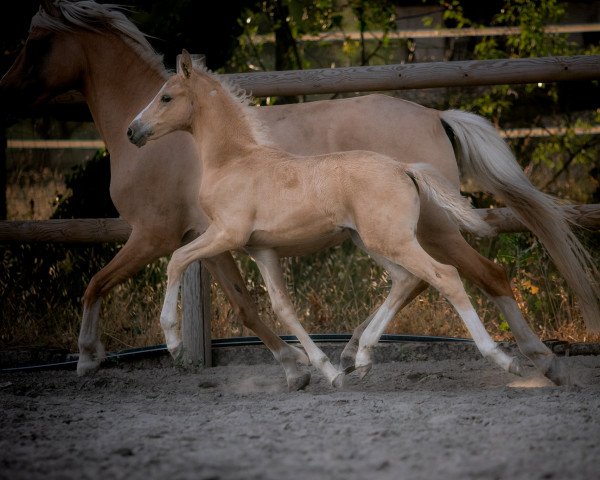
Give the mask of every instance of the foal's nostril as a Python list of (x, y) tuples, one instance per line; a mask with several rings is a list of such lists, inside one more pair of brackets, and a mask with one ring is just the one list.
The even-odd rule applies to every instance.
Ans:
[(127, 131), (127, 136), (130, 140), (134, 135), (134, 133), (132, 129), (133, 128), (128, 128)]

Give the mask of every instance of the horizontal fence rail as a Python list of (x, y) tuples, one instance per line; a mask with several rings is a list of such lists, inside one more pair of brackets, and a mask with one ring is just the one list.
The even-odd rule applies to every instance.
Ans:
[[(131, 228), (124, 220), (117, 218), (105, 219), (62, 219), (31, 221), (0, 221), (0, 242), (16, 242), (87, 243), (126, 242), (131, 232)], [(508, 208), (491, 208), (489, 209), (476, 209), (477, 213), (499, 233), (509, 233), (529, 231), (512, 213)], [(590, 204), (586, 205), (567, 205), (563, 206), (570, 219), (585, 228), (593, 230), (600, 229), (600, 204)]]
[[(600, 79), (600, 55), (580, 55), (572, 56), (538, 57), (534, 58), (413, 63), (376, 66), (348, 67), (284, 71), (254, 72), (221, 75), (257, 97), (283, 96), (395, 90), (474, 86), (592, 80)], [(67, 106), (73, 114), (77, 113), (81, 116), (89, 116), (89, 111), (82, 95), (78, 92), (71, 91), (58, 96), (38, 112), (59, 111)]]
[[(366, 34), (359, 32), (328, 32), (316, 35), (306, 34), (299, 37), (299, 42), (343, 42), (349, 40), (382, 41), (386, 36), (389, 40), (398, 39), (404, 39), (408, 40), (423, 39), (502, 36), (517, 35), (523, 31), (520, 27), (505, 27), (477, 27), (422, 29), (404, 29), (388, 31), (371, 31)], [(600, 32), (600, 23), (586, 23), (582, 24), (548, 25), (543, 27), (543, 32), (549, 34), (572, 34), (594, 32)], [(266, 43), (272, 43), (276, 40), (274, 33), (264, 35), (255, 35), (251, 37), (252, 41), (259, 44)]]
[(373, 91), (435, 88), (461, 86), (474, 86), (584, 80), (592, 80), (600, 78), (600, 55), (580, 55), (567, 57), (543, 57), (519, 59), (437, 62), (305, 70), (293, 71), (259, 72), (222, 75), (258, 97)]
[[(89, 149), (94, 150), (107, 148), (105, 144), (102, 140), (71, 140), (67, 139), (59, 140), (20, 139), (9, 139), (7, 142), (7, 149), (49, 150), (56, 149)], [(524, 128), (500, 130), (499, 133), (504, 138), (523, 138), (544, 137), (564, 135), (571, 132), (577, 135), (596, 135), (600, 134), (600, 125), (593, 125), (588, 127), (577, 127), (573, 128), (559, 127), (552, 127)]]

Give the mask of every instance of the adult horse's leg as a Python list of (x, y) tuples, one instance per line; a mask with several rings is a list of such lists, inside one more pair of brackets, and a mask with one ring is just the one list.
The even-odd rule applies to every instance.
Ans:
[(278, 255), (274, 250), (266, 249), (253, 249), (249, 251), (257, 265), (265, 282), (272, 303), (273, 309), (279, 319), (287, 325), (303, 346), (312, 364), (322, 372), (332, 385), (338, 387), (342, 386), (344, 375), (333, 366), (325, 354), (312, 340), (302, 326), (298, 319), (292, 302), (286, 290), (285, 282)]
[(240, 318), (245, 326), (253, 331), (263, 342), (272, 353), (276, 360), (280, 362), (285, 372), (289, 391), (295, 391), (303, 388), (310, 382), (310, 373), (298, 368), (298, 363), (308, 364), (309, 360), (302, 350), (286, 343), (260, 320), (254, 303), (247, 290), (237, 267), (230, 253), (226, 253), (203, 261), (215, 280), (219, 283), (232, 306), (236, 315)]
[(162, 247), (155, 245), (142, 235), (138, 234), (134, 230), (126, 243), (110, 262), (93, 276), (85, 291), (84, 298), (84, 307), (78, 342), (80, 352), (77, 367), (77, 374), (82, 375), (96, 371), (105, 355), (104, 348), (99, 335), (98, 329), (101, 300), (110, 290), (123, 281), (131, 277), (147, 264), (168, 252)]
[(569, 384), (571, 380), (567, 366), (557, 358), (555, 354), (547, 347), (531, 329), (522, 314), (513, 295), (509, 280), (503, 267), (482, 256), (467, 243), (459, 232), (451, 232), (441, 235), (437, 233), (422, 239), (421, 243), (428, 253), (441, 262), (455, 266), (458, 270), (461, 277), (468, 279), (476, 285), (494, 302), (505, 317), (508, 324), (522, 353), (533, 362), (537, 369), (557, 385)]

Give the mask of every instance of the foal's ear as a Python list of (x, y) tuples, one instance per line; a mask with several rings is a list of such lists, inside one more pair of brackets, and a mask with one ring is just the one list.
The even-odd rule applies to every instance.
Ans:
[(178, 74), (182, 75), (185, 78), (189, 78), (193, 70), (193, 66), (192, 59), (190, 55), (187, 50), (183, 49), (181, 54), (178, 59), (177, 70)]

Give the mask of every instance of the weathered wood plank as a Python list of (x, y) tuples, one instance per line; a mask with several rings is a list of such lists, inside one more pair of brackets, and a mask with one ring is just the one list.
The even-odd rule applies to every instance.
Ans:
[(547, 57), (469, 61), (437, 62), (375, 66), (352, 67), (290, 71), (256, 72), (240, 74), (222, 75), (258, 97), (294, 95), (376, 91), (461, 86), (473, 86), (583, 80), (592, 80), (600, 78), (600, 55), (580, 55), (567, 57)]
[(58, 219), (35, 221), (0, 221), (0, 241), (25, 243), (34, 242), (83, 243), (126, 242), (131, 232), (131, 228), (124, 220), (116, 218), (107, 218), (105, 219)]
[[(477, 209), (477, 213), (482, 216), (485, 221), (496, 228), (498, 233), (512, 233), (528, 231), (523, 225), (512, 213), (508, 208), (494, 208), (490, 209)], [(577, 223), (582, 227), (593, 230), (600, 230), (600, 204), (588, 204), (586, 205), (566, 205), (562, 207), (568, 212), (570, 219)]]
[[(594, 80), (600, 78), (600, 55), (576, 55), (547, 57), (418, 63), (287, 71), (254, 72), (222, 75), (258, 97), (353, 92), (360, 92), (464, 86), (474, 86), (566, 81)], [(55, 98), (47, 108), (52, 111), (63, 110), (65, 105), (78, 105), (89, 114), (82, 95), (75, 92), (69, 93)]]

